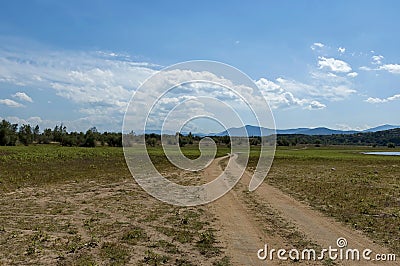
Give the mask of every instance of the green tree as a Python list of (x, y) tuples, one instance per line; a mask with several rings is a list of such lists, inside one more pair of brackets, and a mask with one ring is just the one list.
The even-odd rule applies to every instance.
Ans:
[(120, 133), (107, 133), (106, 131), (105, 136), (105, 143), (106, 141), (108, 145), (112, 147), (122, 147), (122, 134)]
[(46, 128), (40, 136), (39, 139), (39, 143), (44, 144), (49, 144), (52, 140), (53, 142), (53, 133), (51, 129), (50, 128)]
[(31, 126), (28, 124), (26, 125), (24, 124), (20, 127), (18, 135), (19, 141), (23, 144), (27, 146), (28, 145), (32, 143), (33, 139), (33, 134)]
[(395, 148), (395, 144), (393, 143), (388, 143), (387, 146), (389, 148)]
[(95, 133), (90, 129), (86, 132), (85, 137), (84, 145), (82, 146), (89, 147), (94, 147), (96, 146), (96, 142)]
[(193, 136), (191, 132), (190, 131), (187, 137), (188, 141), (188, 144), (193, 144)]
[(33, 140), (34, 142), (38, 142), (40, 133), (40, 129), (38, 125), (37, 124), (33, 130)]
[(187, 137), (183, 136), (182, 134), (178, 133), (178, 138), (180, 148), (181, 147), (184, 147), (187, 143), (188, 145), (188, 142)]
[(255, 146), (260, 145), (261, 141), (261, 138), (257, 137), (251, 137), (250, 140), (250, 145)]
[(54, 141), (62, 143), (63, 142), (63, 138), (67, 133), (67, 128), (62, 123), (60, 126), (56, 125), (53, 131), (53, 139)]
[(3, 146), (14, 146), (16, 143), (18, 137), (17, 136), (17, 132), (18, 124), (12, 124), (9, 122), (5, 120), (2, 120), (0, 124), (0, 145)]
[(290, 143), (289, 142), (286, 137), (282, 137), (278, 139), (277, 144), (279, 146), (289, 146)]
[(152, 137), (146, 139), (146, 144), (152, 147), (155, 147), (157, 140), (156, 138)]
[(322, 142), (320, 139), (316, 139), (315, 142), (315, 147), (320, 147)]

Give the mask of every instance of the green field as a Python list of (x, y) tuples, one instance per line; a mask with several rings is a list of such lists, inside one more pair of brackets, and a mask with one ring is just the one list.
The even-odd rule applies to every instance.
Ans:
[[(215, 237), (214, 218), (204, 206), (193, 208), (182, 208), (168, 205), (151, 198), (135, 183), (126, 166), (122, 149), (106, 147), (88, 148), (61, 147), (53, 145), (34, 146), (0, 147), (0, 191), (1, 195), (0, 230), (0, 264), (27, 264), (96, 265), (103, 261), (116, 265), (121, 265), (127, 262), (146, 265), (157, 265), (163, 263), (175, 265), (197, 265), (199, 261), (204, 261), (210, 265), (230, 265), (223, 252), (223, 245)], [(375, 151), (380, 148), (358, 147), (298, 147), (278, 148), (273, 165), (266, 181), (310, 205), (323, 213), (366, 233), (370, 238), (387, 246), (396, 253), (400, 252), (400, 156), (384, 156), (362, 155), (362, 151)], [(157, 167), (170, 175), (172, 179), (187, 178), (192, 181), (196, 173), (184, 173), (175, 170), (163, 155), (162, 150), (158, 147), (149, 149), (150, 156)], [(248, 170), (254, 169), (259, 153), (257, 148), (252, 148)], [(187, 146), (182, 149), (191, 159), (199, 156), (197, 147)], [(219, 146), (218, 156), (225, 155), (230, 149)], [(382, 152), (389, 150), (381, 147)]]

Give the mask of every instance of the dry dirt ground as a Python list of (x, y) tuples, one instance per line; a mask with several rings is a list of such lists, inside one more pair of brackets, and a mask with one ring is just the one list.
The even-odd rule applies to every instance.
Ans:
[[(52, 185), (18, 189), (1, 195), (0, 202), (0, 265), (285, 265), (290, 264), (313, 265), (353, 265), (350, 263), (334, 262), (328, 259), (321, 261), (278, 261), (262, 261), (257, 258), (257, 251), (268, 244), (270, 248), (300, 249), (311, 248), (318, 250), (331, 246), (336, 247), (336, 238), (346, 237), (350, 248), (368, 248), (381, 253), (389, 253), (387, 250), (377, 245), (363, 235), (323, 215), (266, 183), (262, 184), (256, 191), (251, 193), (246, 190), (250, 177), (246, 172), (234, 189), (218, 200), (208, 205), (186, 208), (171, 206), (158, 201), (145, 193), (132, 179), (127, 177), (111, 183), (105, 177), (92, 180), (74, 180)], [(222, 170), (225, 158), (218, 158), (201, 174), (203, 180), (210, 180), (217, 177)], [(354, 265), (375, 265), (366, 261)], [(184, 178), (176, 173), (174, 178)], [(388, 262), (380, 265), (395, 265)]]
[(0, 265), (228, 265), (221, 248), (221, 244), (214, 238), (215, 219), (205, 207), (189, 208), (182, 208), (168, 205), (158, 201), (147, 194), (130, 178), (111, 183), (100, 178), (96, 180), (76, 181), (42, 187), (22, 188), (9, 193), (2, 194), (0, 200)]

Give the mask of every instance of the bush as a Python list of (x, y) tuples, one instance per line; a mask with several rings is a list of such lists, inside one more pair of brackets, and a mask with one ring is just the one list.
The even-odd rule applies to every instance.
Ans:
[(393, 143), (388, 143), (387, 146), (389, 148), (395, 148), (395, 144)]

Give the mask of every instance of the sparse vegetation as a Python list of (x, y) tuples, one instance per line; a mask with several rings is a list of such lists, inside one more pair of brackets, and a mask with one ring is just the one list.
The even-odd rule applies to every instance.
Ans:
[(220, 253), (220, 249), (216, 246), (216, 239), (212, 230), (208, 230), (204, 232), (200, 232), (199, 239), (196, 244), (201, 254), (205, 255), (206, 256), (215, 256), (219, 254)]
[(107, 242), (102, 245), (101, 250), (101, 255), (104, 259), (108, 260), (111, 265), (124, 265), (129, 261), (128, 252), (124, 247), (115, 243), (109, 243)]
[[(266, 181), (298, 199), (307, 202), (316, 209), (354, 228), (365, 232), (369, 237), (390, 248), (399, 255), (400, 251), (400, 208), (400, 156), (393, 156), (365, 155), (361, 153), (372, 149), (367, 147), (352, 147), (340, 146), (320, 147), (304, 146), (300, 149), (286, 148), (281, 148), (277, 150), (273, 165)], [(253, 148), (249, 163), (249, 169), (253, 169), (258, 161), (257, 148)], [(388, 151), (388, 148), (380, 148), (379, 151)]]
[(123, 235), (121, 239), (121, 240), (126, 241), (134, 245), (135, 245), (140, 241), (147, 241), (148, 239), (146, 232), (141, 228), (139, 227), (133, 227), (135, 228), (131, 229), (125, 233)]
[[(212, 216), (206, 207), (180, 208), (165, 204), (151, 197), (137, 185), (127, 169), (121, 148), (99, 147), (92, 149), (81, 147), (64, 147), (57, 145), (32, 145), (28, 146), (0, 147), (0, 203), (2, 207), (0, 213), (0, 264), (73, 265), (159, 265), (165, 262), (174, 265), (211, 265), (226, 256), (221, 250), (218, 255), (202, 254), (197, 246), (200, 234), (214, 228), (211, 220)], [(166, 161), (160, 148), (155, 147), (148, 150), (157, 165), (171, 175), (176, 173), (171, 164)], [(194, 157), (198, 155), (198, 148), (189, 145), (183, 149), (186, 155)], [(218, 154), (224, 155), (227, 150), (221, 149)]]

